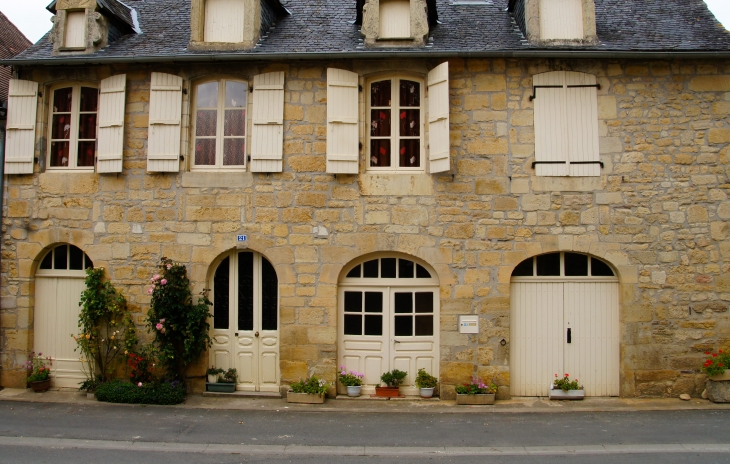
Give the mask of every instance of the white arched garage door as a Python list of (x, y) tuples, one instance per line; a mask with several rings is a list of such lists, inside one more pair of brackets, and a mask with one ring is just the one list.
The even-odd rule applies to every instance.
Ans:
[(80, 383), (86, 379), (80, 359), (81, 353), (75, 350), (77, 345), (72, 336), (78, 334), (78, 323), (80, 295), (85, 289), (85, 269), (93, 267), (92, 262), (84, 252), (75, 246), (65, 244), (57, 247), (47, 253), (43, 259), (36, 273), (35, 286), (34, 339), (34, 351), (52, 359), (51, 377), (53, 387), (78, 388)]
[(511, 348), (510, 352), (511, 392), (512, 396), (547, 396), (549, 387), (556, 375), (567, 373), (583, 385), (587, 396), (619, 396), (619, 317), (618, 302), (619, 286), (617, 277), (609, 266), (596, 258), (568, 252), (541, 255), (522, 262), (513, 272), (511, 282)]

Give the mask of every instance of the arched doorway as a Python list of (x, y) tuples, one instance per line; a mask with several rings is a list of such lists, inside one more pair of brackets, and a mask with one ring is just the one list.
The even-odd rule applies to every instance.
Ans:
[(83, 251), (74, 245), (64, 244), (52, 249), (45, 254), (35, 275), (34, 349), (35, 353), (41, 353), (43, 357), (50, 356), (52, 360), (51, 376), (53, 380), (53, 386), (63, 388), (78, 388), (80, 383), (87, 379), (80, 359), (81, 353), (75, 351), (77, 345), (72, 335), (78, 335), (78, 323), (80, 295), (85, 289), (85, 269), (93, 267), (93, 263)]
[(418, 390), (414, 385), (416, 373), (421, 367), (436, 377), (439, 373), (439, 284), (434, 271), (425, 263), (404, 255), (384, 254), (360, 259), (349, 264), (340, 280), (338, 293), (339, 365), (364, 374), (363, 394), (374, 393), (374, 387), (380, 384), (380, 374), (397, 368), (408, 373), (403, 385), (406, 394), (418, 395)]
[(511, 395), (516, 396), (546, 396), (553, 379), (566, 373), (583, 384), (587, 396), (619, 396), (619, 280), (609, 265), (597, 258), (577, 253), (561, 252), (541, 255), (525, 260), (513, 270), (511, 282), (510, 359)]
[(213, 344), (210, 350), (210, 364), (226, 369), (236, 368), (238, 375), (237, 390), (278, 392), (280, 375), (279, 358), (279, 312), (278, 281), (276, 273), (271, 263), (259, 253), (248, 251), (237, 251), (225, 257), (220, 263), (213, 274), (210, 284), (214, 315), (211, 334)]

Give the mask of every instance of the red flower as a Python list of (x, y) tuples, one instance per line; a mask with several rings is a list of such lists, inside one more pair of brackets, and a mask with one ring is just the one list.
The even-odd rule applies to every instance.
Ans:
[(400, 154), (405, 154), (406, 152), (406, 147), (402, 147), (400, 150)]
[(406, 115), (406, 112), (404, 111), (400, 113), (400, 119), (405, 119)]
[(706, 351), (705, 354), (708, 355), (710, 354), (710, 351)]
[(380, 150), (381, 155), (385, 155), (386, 153), (386, 149), (383, 147), (381, 147)]
[(716, 354), (711, 355), (714, 357), (715, 357), (719, 356)]

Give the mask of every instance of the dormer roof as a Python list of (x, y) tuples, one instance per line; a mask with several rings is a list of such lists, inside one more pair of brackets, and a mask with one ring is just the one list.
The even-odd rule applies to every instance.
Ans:
[[(438, 23), (438, 13), (437, 0), (427, 0), (427, 12), (429, 27), (432, 28)], [(363, 8), (367, 0), (355, 0), (356, 16), (355, 14), (354, 25), (362, 25), (363, 17)]]
[[(115, 18), (129, 26), (133, 31), (136, 27), (133, 9), (127, 5), (117, 0), (96, 0), (96, 2), (101, 11), (107, 15)], [(55, 15), (57, 11), (56, 8), (57, 0), (54, 0), (45, 8)]]

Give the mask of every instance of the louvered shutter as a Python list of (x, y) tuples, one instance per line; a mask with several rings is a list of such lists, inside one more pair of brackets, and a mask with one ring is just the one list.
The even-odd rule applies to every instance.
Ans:
[(97, 173), (117, 173), (122, 171), (123, 141), (124, 127), (125, 105), (126, 74), (111, 76), (101, 81), (100, 86), (99, 121), (98, 147), (97, 154)]
[(537, 176), (568, 176), (568, 140), (565, 93), (565, 72), (561, 71), (540, 74), (533, 77), (533, 86), (535, 86), (534, 115), (535, 145), (535, 171)]
[(331, 68), (327, 72), (327, 173), (357, 174), (359, 169), (358, 101), (359, 94), (358, 75), (349, 71)]
[(569, 176), (600, 176), (601, 170), (599, 162), (600, 158), (599, 145), (596, 77), (589, 74), (573, 72), (566, 72), (566, 105), (567, 137), (569, 148)]
[(283, 167), (283, 118), (284, 96), (284, 72), (273, 72), (255, 76), (253, 87), (253, 110), (251, 144), (252, 145), (250, 171), (255, 172), (281, 172)]
[(149, 111), (148, 158), (147, 171), (152, 172), (179, 172), (179, 166), (181, 129), (182, 95), (182, 78), (178, 76), (162, 73), (153, 72), (151, 78), (151, 87)]
[(11, 79), (9, 83), (7, 120), (7, 136), (5, 154), (5, 174), (32, 174), (33, 170), (38, 87), (38, 83), (30, 81)]
[(449, 90), (448, 71), (448, 61), (438, 66), (428, 73), (428, 95), (429, 147), (430, 173), (437, 173), (450, 170)]

